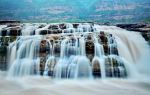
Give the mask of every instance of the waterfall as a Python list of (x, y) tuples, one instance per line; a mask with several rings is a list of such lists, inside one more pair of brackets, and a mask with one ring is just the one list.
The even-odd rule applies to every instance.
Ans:
[(150, 69), (149, 71), (148, 67), (150, 60), (149, 58), (150, 54), (150, 47), (149, 47), (147, 42), (145, 40), (140, 33), (132, 31), (128, 31), (117, 27), (115, 26), (101, 26), (95, 25), (95, 26), (98, 30), (105, 31), (107, 33), (112, 33), (115, 38), (117, 45), (118, 52), (120, 57), (122, 57), (125, 62), (123, 63), (129, 63), (125, 66), (131, 69), (126, 71), (130, 71), (127, 73), (130, 73), (130, 76), (136, 77), (140, 75), (141, 77), (141, 75), (148, 76), (150, 75)]
[(106, 77), (105, 62), (104, 61), (104, 52), (103, 45), (102, 45), (98, 42), (98, 38), (96, 36), (95, 34), (93, 38), (95, 38), (92, 40), (96, 41), (94, 43), (95, 50), (94, 55), (93, 61), (92, 59), (92, 63), (93, 67), (92, 65), (93, 69), (94, 69), (94, 65), (98, 63), (100, 67), (101, 77), (104, 78)]
[(25, 24), (25, 26), (24, 24), (21, 32), (23, 36), (29, 35), (33, 35), (35, 30), (37, 27), (37, 26), (30, 24)]
[(48, 57), (48, 59), (47, 59), (45, 64), (44, 75), (47, 76), (48, 76), (49, 71), (53, 71), (53, 70), (55, 63), (55, 59), (54, 54), (53, 56), (54, 51), (53, 47), (50, 41), (46, 39), (46, 41), (48, 44), (48, 46), (50, 50)]
[[(39, 74), (39, 67), (40, 61), (38, 55), (41, 39), (43, 37), (39, 36), (29, 36), (23, 37), (24, 36), (20, 37), (16, 40), (17, 41), (9, 46), (12, 47), (8, 50), (10, 50), (10, 56), (11, 54), (9, 64), (10, 64), (10, 68), (8, 72), (8, 75), (9, 77), (24, 76), (38, 74)], [(15, 51), (12, 51), (13, 50)]]
[(92, 78), (92, 73), (89, 59), (86, 57), (84, 56), (86, 55), (85, 52), (85, 46), (84, 37), (82, 37), (79, 39), (75, 37), (71, 38), (65, 38), (61, 43), (61, 51), (60, 58), (58, 62), (55, 67), (54, 73), (56, 78), (58, 79), (63, 78), (75, 78), (73, 79), (82, 78)]
[[(91, 79), (99, 77), (103, 79), (110, 77), (132, 78), (136, 78), (142, 75), (147, 76), (150, 74), (150, 70), (148, 69), (150, 52), (148, 44), (146, 42), (139, 33), (129, 31), (113, 26), (102, 26), (95, 24), (94, 25), (86, 23), (80, 23), (76, 26), (70, 23), (62, 24), (44, 24), (41, 28), (40, 24), (28, 25), (23, 26), (22, 30), (22, 34), (27, 36), (19, 36), (13, 43), (9, 43), (8, 50), (9, 68), (8, 75), (11, 77), (15, 77), (19, 76), (19, 77), (31, 75), (38, 75), (40, 74), (45, 76), (49, 76), (53, 77), (57, 79), (67, 78), (76, 79), (84, 78)], [(44, 31), (47, 30), (46, 34), (42, 36), (40, 35), (44, 29)], [(47, 31), (51, 31), (49, 35)], [(57, 34), (53, 34), (53, 33), (57, 31)], [(60, 33), (60, 28), (62, 30)]]

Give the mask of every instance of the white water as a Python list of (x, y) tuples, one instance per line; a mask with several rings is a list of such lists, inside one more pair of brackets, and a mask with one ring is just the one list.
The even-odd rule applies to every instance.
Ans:
[(54, 72), (55, 78), (59, 79), (62, 78), (75, 78), (73, 79), (82, 78), (87, 78), (91, 79), (92, 77), (92, 72), (89, 59), (85, 56), (85, 44), (83, 36), (81, 39), (77, 39), (76, 37), (71, 39), (67, 37), (67, 38), (62, 41), (61, 44), (61, 51), (60, 58), (54, 69)]
[(35, 30), (37, 27), (37, 26), (30, 24), (25, 24), (23, 27), (21, 32), (23, 36), (29, 35), (33, 35)]
[[(48, 44), (50, 49), (50, 53), (47, 57), (47, 59), (45, 63), (44, 75), (48, 75), (48, 72), (51, 71), (54, 73), (51, 75), (57, 79), (66, 78), (74, 78), (72, 79), (84, 78), (93, 79), (92, 70), (96, 64), (99, 64), (99, 68), (101, 74), (101, 78), (104, 79), (109, 76), (113, 77), (126, 75), (124, 72), (126, 72), (128, 77), (132, 78), (136, 78), (142, 75), (143, 76), (149, 77), (150, 73), (150, 70), (148, 69), (149, 61), (150, 50), (148, 46), (145, 41), (139, 33), (132, 32), (121, 29), (114, 26), (104, 26), (94, 25), (94, 27), (89, 24), (79, 24), (78, 28), (74, 29), (77, 30), (84, 29), (81, 31), (76, 31), (82, 33), (77, 33), (74, 31), (75, 32), (71, 34), (71, 36), (66, 35), (63, 33), (61, 34), (63, 37), (60, 42), (60, 55), (61, 56), (57, 57), (53, 53), (54, 51), (52, 43), (48, 39), (43, 36), (39, 36), (41, 30), (44, 30), (49, 28), (51, 24), (49, 24), (42, 28), (36, 29), (35, 28), (35, 32), (36, 36), (24, 36), (20, 37), (14, 42), (9, 45), (10, 54), (9, 59), (10, 68), (8, 72), (9, 76), (20, 76), (33, 75), (33, 70), (31, 69), (35, 68), (37, 69), (34, 69), (34, 74), (38, 74), (40, 67), (39, 68), (40, 61), (39, 52), (40, 44), (42, 40), (46, 40)], [(90, 60), (87, 58), (86, 53), (86, 43), (88, 34), (92, 35), (92, 40), (94, 44), (95, 49), (94, 53), (94, 57), (90, 63)], [(106, 37), (108, 41), (107, 43), (109, 48), (109, 54), (105, 54), (104, 51), (103, 45), (99, 38), (98, 37), (97, 33), (99, 34), (100, 31), (104, 31)], [(73, 28), (72, 24), (67, 24), (67, 29)], [(115, 54), (114, 48), (116, 48), (119, 54), (120, 55)], [(106, 59), (110, 59), (109, 63), (104, 62)], [(117, 60), (115, 64), (113, 62), (114, 59)], [(94, 30), (95, 28), (94, 32), (91, 32), (92, 27)], [(23, 29), (26, 30), (30, 30), (28, 27), (27, 29)], [(32, 34), (30, 32), (26, 34)], [(20, 69), (15, 69), (15, 68), (19, 68)], [(57, 25), (59, 24), (54, 24)], [(32, 66), (34, 65), (35, 67)], [(24, 68), (29, 68), (27, 69)]]
[(137, 75), (137, 73), (141, 75), (143, 75), (147, 77), (149, 77), (150, 75), (150, 69), (148, 68), (150, 64), (150, 47), (145, 40), (141, 35), (141, 34), (137, 32), (129, 31), (119, 28), (115, 26), (99, 26), (95, 25), (95, 26), (97, 29), (98, 30), (105, 31), (107, 33), (111, 33), (115, 37), (118, 47), (119, 56), (123, 58), (126, 62), (124, 63), (128, 63), (131, 69), (130, 69), (131, 71), (129, 72), (136, 72), (136, 74), (134, 73), (135, 74), (131, 74), (135, 77), (134, 75)]
[(39, 77), (32, 76), (28, 77), (18, 78), (14, 80), (9, 80), (5, 79), (6, 74), (4, 73), (6, 72), (0, 72), (0, 80), (1, 78), (0, 85), (0, 95), (71, 95), (104, 95), (102, 94), (109, 95), (149, 95), (150, 91), (149, 92), (150, 87), (150, 83), (149, 80), (141, 80), (143, 79), (138, 80), (134, 80), (118, 79), (112, 79), (98, 80), (100, 79), (90, 80), (54, 80), (50, 78)]
[[(8, 55), (10, 68), (8, 72), (0, 72), (0, 95), (104, 95), (149, 95), (150, 91), (150, 82), (149, 78), (150, 74), (149, 64), (150, 60), (150, 49), (146, 42), (139, 33), (132, 32), (121, 29), (114, 26), (101, 26), (95, 25), (94, 29), (96, 29), (95, 32), (99, 33), (99, 31), (105, 31), (109, 41), (108, 42), (110, 48), (109, 51), (110, 55), (105, 55), (103, 47), (101, 41), (99, 42), (97, 34), (93, 33), (94, 35), (92, 38), (95, 47), (94, 53), (94, 57), (91, 63), (86, 56), (86, 36), (88, 33), (74, 34), (71, 38), (64, 34), (65, 38), (61, 42), (61, 46), (60, 57), (55, 57), (54, 50), (53, 46), (49, 40), (42, 36), (39, 36), (40, 30), (37, 29), (37, 36), (28, 36), (20, 37), (14, 42), (9, 44), (8, 51)], [(47, 57), (44, 70), (44, 75), (47, 76), (49, 71), (54, 71), (55, 72), (53, 76), (55, 78), (39, 76), (39, 63), (40, 65), (39, 49), (41, 40), (46, 40), (50, 51)], [(98, 64), (102, 79), (93, 79), (92, 70), (95, 65)], [(125, 76), (124, 68), (127, 72), (128, 78), (124, 79), (121, 78), (117, 79), (111, 78), (107, 78), (109, 69), (109, 73), (112, 77), (117, 76)], [(118, 49), (119, 56), (114, 54), (113, 48), (114, 47)], [(117, 61), (117, 67), (113, 62), (115, 58)], [(85, 30), (80, 27), (76, 30)], [(113, 38), (109, 37), (110, 32), (113, 36)], [(119, 73), (114, 72), (114, 69), (119, 71)], [(112, 44), (112, 42), (116, 42), (114, 46)], [(71, 78), (71, 80), (66, 80), (66, 78)], [(70, 40), (73, 37), (74, 41)], [(72, 27), (70, 24), (68, 27)], [(110, 67), (106, 66), (110, 64)], [(85, 29), (86, 31), (89, 29)], [(110, 61), (107, 63), (105, 62)], [(122, 67), (125, 66), (125, 68)]]
[(8, 50), (9, 50), (8, 52), (10, 53), (9, 60), (10, 69), (8, 71), (8, 76), (11, 77), (19, 76), (34, 75), (34, 73), (39, 74), (38, 71), (39, 73), (39, 65), (40, 61), (38, 57), (38, 53), (40, 45), (41, 40), (41, 36), (29, 37), (31, 36), (28, 36), (24, 37), (19, 37), (16, 42), (15, 42), (11, 44), (10, 45)]
[(105, 61), (104, 55), (105, 57), (104, 52), (104, 50), (103, 45), (98, 42), (98, 38), (96, 36), (95, 34), (94, 37), (93, 37), (95, 42), (94, 43), (95, 50), (94, 55), (94, 57), (92, 61), (92, 68), (95, 68), (93, 67), (96, 63), (97, 65), (97, 61), (100, 67), (101, 77), (102, 79), (106, 77), (106, 71), (105, 64), (104, 59)]

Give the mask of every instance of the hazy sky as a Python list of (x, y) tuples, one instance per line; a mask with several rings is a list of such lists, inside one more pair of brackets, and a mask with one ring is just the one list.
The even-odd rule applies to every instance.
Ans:
[[(150, 6), (150, 0), (0, 0), (0, 19), (20, 19), (18, 20), (26, 19), (31, 19), (29, 20), (36, 19), (40, 19), (38, 18), (45, 19), (55, 19), (59, 18), (70, 19), (70, 18), (77, 19), (85, 19), (85, 18), (89, 19), (93, 19), (98, 20), (103, 18), (104, 19), (130, 19), (134, 18), (133, 16), (137, 15), (138, 13), (140, 18), (148, 18), (150, 14), (150, 10), (149, 12)], [(140, 19), (136, 17), (136, 20)]]

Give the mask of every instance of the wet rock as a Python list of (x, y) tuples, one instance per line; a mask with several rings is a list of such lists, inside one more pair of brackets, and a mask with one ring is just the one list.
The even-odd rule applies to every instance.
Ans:
[(105, 44), (108, 42), (107, 38), (104, 32), (102, 30), (99, 35), (99, 37), (102, 43)]
[(56, 30), (60, 29), (59, 28), (59, 26), (57, 25), (49, 25), (51, 26), (47, 29)]
[(150, 32), (150, 28), (148, 29), (146, 28), (150, 25), (142, 24), (117, 24), (116, 26), (121, 28), (126, 29), (130, 31), (144, 32)]
[(141, 28), (147, 26), (144, 24), (117, 24), (116, 26), (121, 28), (130, 29)]
[(108, 55), (109, 53), (109, 48), (107, 44), (104, 44), (103, 46), (105, 55)]
[(46, 53), (47, 49), (46, 48), (46, 40), (42, 40), (40, 46), (40, 53)]
[(37, 28), (42, 28), (46, 26), (42, 24), (43, 25), (41, 25)]
[(100, 64), (98, 60), (96, 60), (93, 62), (91, 63), (94, 64), (92, 70), (93, 76), (96, 78), (101, 77), (101, 72), (100, 67), (99, 63)]
[(9, 36), (17, 36), (21, 35), (21, 29), (17, 29), (16, 31), (16, 29), (12, 29), (11, 31), (10, 29), (10, 33)]
[(73, 24), (74, 29), (75, 28), (78, 28), (79, 24)]
[(7, 30), (2, 30), (1, 32), (1, 36), (7, 36)]
[(0, 20), (0, 25), (5, 25), (3, 24), (7, 25), (5, 24), (12, 26), (17, 25), (21, 22), (20, 21), (12, 20)]
[(54, 52), (55, 56), (60, 56), (60, 44), (55, 44), (54, 47)]
[(86, 54), (94, 54), (94, 43), (91, 41), (87, 41), (86, 44)]
[(40, 35), (44, 35), (48, 34), (48, 30), (41, 30), (40, 33)]
[(66, 24), (59, 24), (60, 29), (66, 29), (66, 27), (67, 29)]

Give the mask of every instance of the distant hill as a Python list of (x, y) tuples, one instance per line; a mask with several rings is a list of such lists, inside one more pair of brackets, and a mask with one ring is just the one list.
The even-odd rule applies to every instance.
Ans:
[(150, 1), (148, 0), (0, 0), (0, 20), (16, 20), (38, 22), (58, 22), (67, 21), (71, 22), (78, 21), (90, 21), (103, 22), (122, 23), (132, 23), (144, 21), (150, 18)]

